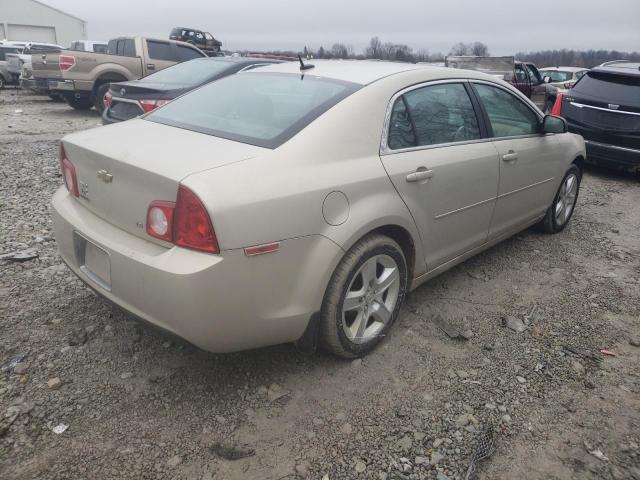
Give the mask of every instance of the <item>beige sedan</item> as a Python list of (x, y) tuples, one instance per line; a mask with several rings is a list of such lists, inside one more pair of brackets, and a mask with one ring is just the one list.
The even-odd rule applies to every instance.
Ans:
[(200, 88), (139, 119), (68, 135), (61, 143), (60, 158), (65, 184), (53, 197), (56, 236), (62, 258), (81, 279), (104, 297), (140, 318), (180, 336), (199, 347), (214, 352), (229, 352), (291, 341), (310, 349), (317, 344), (342, 357), (357, 357), (373, 349), (393, 326), (407, 292), (473, 255), (536, 223), (549, 233), (559, 232), (569, 223), (577, 198), (585, 149), (582, 137), (568, 133), (563, 119), (543, 115), (529, 100), (503, 81), (477, 72), (372, 61), (314, 61), (314, 66), (285, 63), (240, 73)]

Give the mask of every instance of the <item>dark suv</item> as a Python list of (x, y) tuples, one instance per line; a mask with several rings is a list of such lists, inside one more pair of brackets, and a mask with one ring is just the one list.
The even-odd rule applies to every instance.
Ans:
[(582, 135), (586, 143), (588, 162), (625, 169), (640, 174), (640, 63), (619, 61), (606, 63), (587, 72), (567, 93), (559, 95), (552, 113), (563, 116), (567, 120), (570, 131)]
[(210, 33), (195, 29), (186, 27), (174, 27), (170, 34), (170, 39), (190, 43), (196, 46), (206, 52), (212, 52), (216, 53), (220, 51), (222, 43), (214, 38)]

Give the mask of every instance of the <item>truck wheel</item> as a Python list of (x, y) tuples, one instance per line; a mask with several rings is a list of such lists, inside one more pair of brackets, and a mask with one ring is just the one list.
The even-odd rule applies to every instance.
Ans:
[(104, 98), (110, 87), (110, 83), (103, 83), (97, 87), (95, 95), (95, 99), (94, 104), (96, 110), (102, 114), (105, 108)]
[(74, 96), (71, 96), (66, 98), (67, 103), (73, 108), (77, 110), (89, 110), (93, 107), (93, 103), (89, 97), (82, 96), (78, 98)]
[(5, 88), (6, 82), (3, 76), (1, 74), (0, 76), (0, 90)]
[(60, 102), (64, 101), (64, 98), (61, 96), (57, 94), (51, 94), (49, 95), (48, 95), (50, 99), (56, 102)]

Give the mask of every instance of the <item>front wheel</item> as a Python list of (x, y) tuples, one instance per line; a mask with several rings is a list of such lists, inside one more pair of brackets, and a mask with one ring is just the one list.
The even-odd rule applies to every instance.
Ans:
[(555, 196), (552, 204), (547, 211), (544, 218), (541, 221), (539, 225), (542, 230), (548, 233), (557, 233), (561, 231), (565, 228), (573, 214), (577, 200), (582, 176), (581, 170), (573, 163), (566, 173)]
[(379, 234), (371, 234), (361, 240), (346, 253), (332, 276), (323, 301), (320, 326), (320, 338), (322, 346), (331, 353), (344, 358), (352, 358), (362, 356), (372, 350), (385, 336), (398, 316), (401, 305), (405, 297), (408, 283), (406, 261), (402, 250), (398, 244), (389, 237)]
[(70, 106), (77, 110), (88, 110), (93, 107), (93, 103), (89, 97), (80, 96), (82, 97), (69, 96), (65, 99)]

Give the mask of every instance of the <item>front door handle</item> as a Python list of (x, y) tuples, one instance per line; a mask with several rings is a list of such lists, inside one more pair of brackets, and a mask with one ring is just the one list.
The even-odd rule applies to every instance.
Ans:
[(425, 167), (419, 167), (416, 171), (407, 175), (406, 181), (410, 183), (413, 182), (418, 182), (430, 179), (434, 176), (434, 171)]
[(502, 156), (502, 160), (506, 162), (513, 162), (517, 160), (518, 160), (518, 154), (512, 150), (510, 150), (510, 151)]

